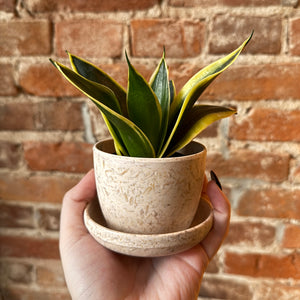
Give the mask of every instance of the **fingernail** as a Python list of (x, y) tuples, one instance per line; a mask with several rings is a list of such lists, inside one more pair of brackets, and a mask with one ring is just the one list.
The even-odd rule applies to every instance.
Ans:
[(217, 184), (220, 189), (221, 190), (222, 190), (222, 186), (217, 176), (214, 172), (214, 171), (211, 170), (210, 173), (211, 179)]

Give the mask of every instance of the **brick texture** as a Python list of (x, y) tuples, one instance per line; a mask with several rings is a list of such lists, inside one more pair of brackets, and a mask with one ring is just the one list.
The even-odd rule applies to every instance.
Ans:
[(73, 103), (68, 101), (58, 102), (50, 102), (46, 101), (41, 103), (12, 103), (1, 105), (0, 103), (0, 130), (12, 130), (16, 131), (21, 130), (34, 130), (38, 131), (49, 130), (65, 130), (74, 131), (83, 129), (83, 122), (80, 103)]
[(52, 175), (52, 177), (46, 176), (36, 175), (29, 177), (17, 177), (7, 174), (3, 174), (0, 178), (0, 198), (7, 200), (40, 202), (61, 203), (63, 196), (67, 190), (76, 184), (78, 180), (74, 179), (66, 178), (61, 177)]
[(239, 245), (243, 246), (247, 245), (249, 247), (265, 247), (271, 245), (275, 240), (275, 235), (276, 231), (273, 226), (267, 225), (260, 223), (251, 223), (246, 221), (244, 222), (235, 222), (230, 225), (229, 233), (225, 241), (229, 245)]
[(27, 21), (16, 20), (9, 22), (0, 22), (0, 30), (2, 33), (0, 37), (0, 56), (25, 55), (39, 55), (50, 54), (51, 46), (50, 40), (51, 36), (51, 27), (49, 22), (45, 20)]
[[(81, 173), (86, 172), (93, 167), (92, 156), (92, 145), (88, 144), (78, 143), (49, 143), (31, 142), (27, 142), (24, 146), (24, 157), (28, 166), (31, 170), (50, 171), (74, 172)], [(38, 159), (41, 157), (45, 158), (42, 160)]]
[(206, 279), (200, 290), (200, 296), (205, 297), (205, 299), (240, 299), (244, 300), (251, 299), (253, 292), (248, 284), (244, 283), (238, 283), (234, 281), (221, 279)]
[(234, 122), (231, 127), (230, 136), (233, 138), (243, 140), (274, 141), (291, 141), (300, 142), (300, 132), (297, 125), (300, 117), (300, 110), (286, 111), (282, 111), (274, 109), (262, 108), (264, 109), (254, 109), (250, 111), (246, 118), (240, 121), (240, 123)]
[(194, 57), (202, 52), (204, 36), (204, 24), (201, 22), (195, 22), (186, 20), (179, 22), (168, 19), (162, 20), (153, 19), (151, 20), (135, 20), (131, 22), (131, 34), (132, 52), (134, 56), (143, 57), (159, 57), (162, 55), (163, 47), (165, 47), (168, 57)]
[(218, 4), (231, 7), (239, 6), (250, 7), (271, 6), (280, 5), (282, 1), (278, 0), (214, 0), (210, 1), (202, 0), (170, 0), (170, 5), (177, 7), (195, 7), (199, 6), (201, 7), (214, 6)]
[(272, 182), (282, 182), (288, 178), (289, 164), (289, 156), (285, 155), (265, 153), (247, 150), (241, 150), (232, 152), (226, 161), (220, 154), (213, 155), (213, 154), (208, 156), (207, 162), (208, 168), (216, 171), (220, 176), (224, 176), (240, 178), (255, 178)]
[(67, 0), (68, 1), (50, 0), (47, 1), (43, 0), (34, 1), (30, 0), (25, 0), (25, 5), (32, 13), (41, 12), (63, 11), (86, 12), (91, 12), (122, 11), (126, 11), (134, 9), (136, 10), (143, 9), (148, 9), (160, 2), (157, 0), (132, 0), (122, 1), (114, 0), (110, 1), (92, 0), (88, 0), (84, 2), (76, 0), (77, 1)]
[(109, 137), (109, 132), (97, 108), (89, 99), (70, 84), (50, 62), (49, 57), (71, 67), (65, 49), (91, 62), (102, 69), (124, 87), (128, 87), (128, 68), (125, 57), (125, 50), (134, 66), (148, 81), (154, 71), (165, 49), (170, 78), (174, 80), (178, 92), (190, 78), (202, 68), (232, 51), (254, 31), (252, 39), (238, 59), (207, 88), (198, 100), (199, 104), (225, 105), (236, 108), (239, 114), (211, 125), (196, 138), (207, 147), (206, 169), (215, 171), (231, 204), (231, 221), (228, 234), (216, 256), (212, 259), (203, 277), (199, 299), (283, 300), (300, 299), (300, 154), (299, 106), (300, 92), (300, 27), (299, 0), (84, 0), (0, 0), (0, 291), (3, 300), (66, 300), (71, 299), (66, 287), (58, 250), (61, 206), (64, 194), (79, 181), (85, 173), (93, 167), (92, 146), (95, 141)]
[(34, 211), (33, 207), (29, 206), (23, 206), (0, 203), (0, 212), (1, 210), (0, 219), (0, 227), (15, 228), (34, 228), (35, 226)]
[(31, 264), (19, 262), (13, 262), (7, 261), (9, 262), (2, 262), (0, 263), (2, 274), (2, 280), (7, 283), (7, 282), (11, 282), (24, 284), (28, 284), (32, 282), (33, 282), (33, 275), (34, 277), (33, 270), (33, 265)]
[(50, 286), (54, 286), (61, 287), (65, 286), (65, 282), (62, 267), (60, 263), (52, 263), (50, 264), (46, 264), (39, 266), (37, 266), (36, 271), (36, 280), (38, 284), (45, 287)]
[(299, 225), (295, 225), (289, 224), (291, 225), (286, 226), (284, 233), (283, 242), (282, 240), (282, 245), (284, 248), (288, 248), (295, 249), (300, 248), (300, 227)]
[(16, 1), (14, 0), (1, 0), (0, 3), (0, 11), (8, 12), (12, 13), (14, 10)]
[[(227, 53), (237, 48), (246, 37), (250, 35), (251, 31), (254, 29), (255, 41), (248, 46), (245, 50), (245, 53), (266, 54), (278, 54), (281, 49), (281, 32), (282, 30), (280, 17), (262, 18), (264, 17), (252, 17), (219, 15), (214, 18), (211, 39), (209, 45), (209, 51), (214, 54)], [(233, 35), (238, 35), (240, 39), (232, 38)]]
[(274, 188), (275, 189), (259, 190), (249, 190), (244, 193), (241, 198), (238, 206), (237, 211), (239, 215), (250, 216), (254, 216), (272, 218), (300, 219), (300, 190), (289, 190)]
[(238, 274), (255, 277), (278, 278), (288, 278), (299, 279), (300, 277), (299, 266), (300, 268), (300, 258), (299, 254), (295, 253), (287, 255), (275, 256), (276, 255), (254, 254), (240, 254), (228, 252), (225, 258), (225, 271), (229, 273)]
[(51, 231), (58, 231), (59, 229), (60, 213), (60, 209), (42, 208), (38, 210), (38, 224), (39, 228), (40, 228)]
[(2, 293), (5, 298), (3, 299), (18, 300), (20, 299), (25, 300), (37, 300), (41, 299), (46, 300), (50, 300), (54, 299), (59, 300), (71, 300), (71, 298), (68, 292), (52, 291), (54, 292), (43, 291), (41, 290), (39, 291), (32, 289), (18, 287), (16, 288), (17, 287), (10, 288), (12, 287), (8, 287), (4, 288)]
[(18, 90), (14, 81), (13, 65), (9, 64), (4, 64), (0, 63), (0, 75), (1, 79), (0, 84), (0, 96), (6, 96), (10, 95), (14, 96), (17, 95)]
[(82, 94), (71, 85), (62, 77), (58, 76), (58, 71), (48, 62), (46, 63), (30, 65), (21, 65), (21, 71), (19, 80), (19, 84), (26, 93), (38, 96), (51, 96), (55, 97), (64, 96), (78, 96)]
[(59, 56), (65, 56), (65, 50), (77, 55), (87, 57), (100, 57), (104, 56), (113, 58), (121, 56), (122, 52), (122, 39), (123, 25), (118, 22), (114, 21), (95, 19), (97, 20), (92, 20), (78, 19), (80, 20), (62, 21), (57, 24), (55, 28), (56, 40), (56, 51)]
[(291, 21), (290, 38), (290, 50), (292, 55), (300, 56), (300, 44), (299, 40), (300, 34), (300, 19), (295, 19)]
[(58, 244), (58, 240), (54, 239), (39, 239), (30, 237), (18, 236), (0, 236), (0, 250), (1, 256), (10, 257), (44, 258), (47, 259), (58, 259), (59, 257)]
[(300, 95), (297, 78), (300, 76), (300, 64), (259, 64), (261, 65), (245, 66), (234, 66), (228, 70), (225, 71), (204, 93), (202, 98), (210, 100), (231, 100), (248, 101), (271, 100), (281, 100), (298, 99)]
[(15, 169), (19, 166), (22, 155), (21, 150), (21, 145), (19, 144), (13, 143), (6, 141), (0, 141), (0, 168), (6, 168)]

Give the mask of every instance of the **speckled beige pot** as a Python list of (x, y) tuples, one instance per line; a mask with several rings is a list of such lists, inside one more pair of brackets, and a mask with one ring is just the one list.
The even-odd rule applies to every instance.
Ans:
[(206, 150), (203, 145), (194, 141), (180, 151), (183, 156), (167, 158), (140, 158), (119, 156), (114, 154), (114, 146), (112, 138), (98, 143), (94, 146), (94, 165), (98, 197), (102, 212), (109, 228), (128, 233), (134, 233), (153, 234), (174, 232), (186, 229), (190, 226), (198, 207), (204, 178)]

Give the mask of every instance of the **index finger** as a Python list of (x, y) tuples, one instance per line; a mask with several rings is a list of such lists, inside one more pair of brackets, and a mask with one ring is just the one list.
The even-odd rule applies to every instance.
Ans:
[(224, 194), (218, 187), (215, 182), (211, 181), (207, 185), (205, 193), (209, 198), (214, 210), (214, 221), (213, 226), (207, 237), (203, 240), (201, 244), (208, 256), (209, 260), (211, 260), (218, 250), (223, 242), (227, 234), (229, 228), (230, 214), (230, 202)]

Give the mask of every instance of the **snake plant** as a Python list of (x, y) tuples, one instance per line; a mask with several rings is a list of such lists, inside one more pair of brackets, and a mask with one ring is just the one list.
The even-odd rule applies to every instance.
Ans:
[(164, 52), (159, 64), (148, 82), (143, 77), (132, 65), (126, 53), (126, 58), (128, 66), (128, 86), (127, 91), (106, 73), (91, 63), (79, 57), (67, 52), (71, 63), (71, 69), (56, 61), (50, 60), (54, 66), (58, 69), (67, 80), (94, 102), (101, 113), (112, 137), (113, 136), (116, 153), (120, 155), (139, 157), (167, 157), (172, 155), (187, 144), (209, 125), (215, 121), (232, 115), (237, 111), (231, 108), (213, 105), (194, 104), (198, 98), (214, 79), (234, 62), (251, 38), (252, 34), (238, 48), (225, 57), (214, 62), (201, 70), (190, 79), (176, 95), (174, 82), (168, 78), (168, 68), (166, 64)]

